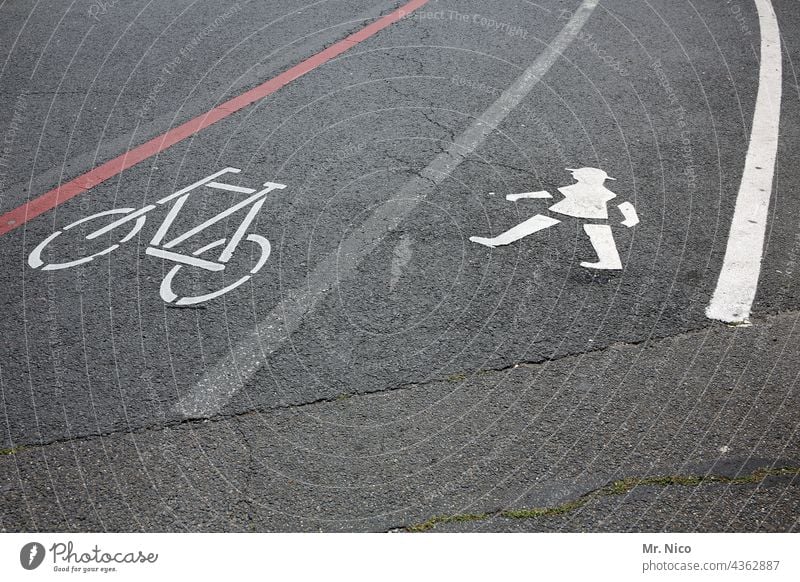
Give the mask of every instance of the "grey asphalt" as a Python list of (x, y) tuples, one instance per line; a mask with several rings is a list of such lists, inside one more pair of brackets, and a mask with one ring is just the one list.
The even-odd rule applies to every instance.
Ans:
[[(387, 531), (416, 527), (436, 518), (566, 506), (619, 480), (642, 480), (643, 485), (615, 495), (592, 498), (590, 504), (548, 519), (490, 519), (458, 524), (471, 529), (694, 531), (796, 530), (800, 433), (797, 429), (798, 392), (796, 367), (786, 362), (798, 357), (798, 316), (770, 318), (757, 327), (700, 331), (638, 345), (623, 345), (562, 359), (395, 390), (224, 418), (66, 441), (22, 450), (2, 458), (3, 527), (10, 530), (279, 531)], [(649, 481), (674, 477), (680, 484), (700, 477), (743, 478), (743, 483), (703, 482), (693, 485), (652, 485)], [(720, 491), (718, 504), (708, 497), (715, 489)], [(760, 470), (776, 473), (757, 479)], [(445, 523), (432, 530), (455, 527)]]
[[(354, 272), (339, 281), (225, 407), (208, 418), (185, 420), (174, 405), (261, 320), (381, 204), (422, 171), (543, 52), (579, 1), (536, 3), (433, 2), (265, 99), (1, 237), (0, 356), (0, 528), (17, 530), (407, 530), (429, 522), (431, 531), (793, 531), (798, 528), (797, 263), (800, 204), (797, 199), (798, 88), (794, 68), (800, 17), (789, 2), (773, 1), (784, 41), (784, 95), (777, 169), (762, 274), (751, 327), (730, 327), (705, 319), (704, 312), (719, 273), (747, 146), (758, 80), (758, 20), (752, 2), (682, 2), (650, 7), (618, 0), (601, 1), (581, 33), (518, 108)], [(11, 1), (0, 5), (0, 137), (14, 144), (0, 161), (0, 211), (5, 212), (294, 65), (401, 4), (345, 0), (298, 7), (295, 3), (115, 3), (92, 19), (90, 2), (39, 7)], [(144, 254), (157, 222), (149, 217), (142, 236), (79, 269), (43, 273), (26, 267), (26, 256), (43, 238), (84, 216), (117, 207), (141, 207), (228, 165), (243, 169), (235, 183), (252, 187), (271, 179), (289, 185), (269, 198), (253, 229), (271, 240), (273, 256), (249, 284), (195, 310), (167, 307), (157, 293), (169, 265)], [(578, 264), (594, 257), (578, 222), (568, 221), (508, 247), (490, 250), (467, 241), (469, 236), (495, 234), (546, 208), (546, 201), (506, 202), (505, 194), (569, 185), (568, 167), (599, 166), (616, 178), (608, 187), (635, 206), (642, 222), (633, 229), (614, 228), (625, 270), (592, 273)], [(177, 227), (231, 204), (228, 195), (196, 201)], [(74, 257), (88, 245), (79, 235), (59, 237), (58, 257)], [(520, 28), (511, 36), (474, 22), (475, 13)], [(644, 480), (623, 494), (597, 494), (619, 478)], [(544, 518), (504, 518), (504, 510), (552, 508)], [(186, 274), (182, 289), (203, 289), (220, 281)], [(692, 485), (646, 481), (666, 477), (688, 481), (715, 475)], [(684, 145), (676, 119), (689, 122), (690, 146)], [(220, 224), (217, 237), (230, 235), (237, 223)]]

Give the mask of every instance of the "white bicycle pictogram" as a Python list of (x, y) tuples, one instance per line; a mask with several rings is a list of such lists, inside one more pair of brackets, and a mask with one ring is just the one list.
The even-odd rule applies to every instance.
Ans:
[[(164, 277), (160, 286), (160, 296), (165, 302), (181, 306), (197, 304), (217, 298), (245, 283), (263, 267), (272, 252), (270, 242), (264, 237), (255, 233), (248, 233), (248, 229), (264, 204), (270, 191), (287, 188), (284, 184), (266, 182), (260, 190), (218, 182), (216, 178), (228, 173), (240, 173), (240, 169), (228, 167), (138, 210), (134, 208), (118, 208), (97, 213), (74, 222), (47, 237), (29, 253), (28, 262), (30, 267), (44, 271), (67, 269), (81, 265), (112, 252), (136, 236), (144, 226), (148, 213), (157, 208), (172, 203), (171, 207), (146, 249), (146, 254), (177, 263)], [(243, 239), (255, 244), (260, 252), (258, 260), (249, 273), (220, 289), (201, 295), (179, 297), (173, 290), (173, 281), (184, 266), (190, 266), (213, 272), (223, 271)], [(42, 258), (48, 248), (66, 232), (80, 225), (105, 217), (112, 217), (122, 215), (114, 221), (87, 234), (85, 239), (90, 241), (119, 228), (131, 225), (119, 241), (90, 255), (64, 262), (48, 262)], [(243, 194), (246, 198), (187, 231), (165, 241), (169, 231), (191, 193), (202, 187)], [(230, 238), (221, 238), (187, 254), (173, 250), (188, 239), (249, 206), (249, 210)], [(214, 261), (200, 257), (218, 247), (224, 247)]]

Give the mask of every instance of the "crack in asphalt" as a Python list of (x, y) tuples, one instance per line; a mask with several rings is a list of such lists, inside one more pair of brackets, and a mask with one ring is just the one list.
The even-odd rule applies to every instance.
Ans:
[(693, 487), (709, 484), (736, 486), (751, 484), (760, 484), (769, 477), (782, 477), (789, 476), (793, 478), (800, 476), (800, 467), (758, 468), (750, 474), (738, 477), (711, 474), (705, 475), (673, 475), (642, 477), (629, 477), (612, 481), (601, 487), (590, 491), (574, 499), (552, 506), (512, 509), (501, 509), (480, 513), (469, 513), (435, 516), (423, 522), (410, 525), (392, 528), (387, 532), (401, 532), (416, 533), (430, 531), (441, 525), (452, 523), (483, 521), (494, 518), (517, 519), (532, 519), (570, 514), (582, 508), (592, 501), (603, 497), (625, 495), (631, 492), (634, 488), (643, 486), (672, 487), (676, 486)]
[[(439, 384), (465, 381), (474, 377), (490, 374), (497, 374), (520, 368), (534, 368), (570, 358), (581, 357), (588, 354), (600, 354), (626, 347), (643, 346), (651, 350), (663, 342), (695, 338), (714, 330), (728, 328), (732, 334), (747, 327), (711, 322), (708, 326), (668, 336), (652, 336), (636, 342), (615, 342), (601, 348), (576, 352), (571, 352), (555, 357), (538, 360), (521, 361), (494, 368), (483, 368), (465, 373), (454, 373), (441, 377), (435, 377), (424, 381), (393, 385), (375, 389), (341, 393), (327, 397), (322, 397), (304, 402), (283, 404), (255, 408), (239, 412), (224, 414), (219, 413), (205, 418), (188, 418), (143, 425), (135, 428), (112, 430), (86, 434), (74, 437), (53, 439), (41, 442), (11, 443), (11, 448), (3, 450), (21, 452), (61, 444), (99, 439), (122, 435), (131, 435), (152, 433), (167, 429), (172, 429), (245, 418), (251, 415), (301, 409), (322, 404), (334, 403), (345, 399), (407, 390)], [(753, 322), (753, 326), (783, 317), (800, 317), (800, 311), (788, 311)]]
[(419, 112), (428, 122), (445, 131), (448, 135), (449, 142), (454, 142), (456, 139), (456, 131), (433, 118), (427, 113), (422, 108)]
[(422, 170), (415, 168), (412, 163), (388, 152), (384, 152), (385, 156), (394, 162), (402, 165), (404, 170), (408, 171), (411, 175), (415, 176), (418, 180), (426, 181), (435, 186), (435, 182), (427, 176), (423, 175)]

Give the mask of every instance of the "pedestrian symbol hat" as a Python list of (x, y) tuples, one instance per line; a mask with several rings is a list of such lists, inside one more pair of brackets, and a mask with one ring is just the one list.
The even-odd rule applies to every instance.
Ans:
[(564, 168), (568, 171), (573, 172), (578, 172), (582, 173), (586, 175), (591, 175), (597, 178), (601, 178), (605, 180), (617, 180), (611, 177), (603, 170), (596, 168), (586, 167), (574, 169), (572, 168)]

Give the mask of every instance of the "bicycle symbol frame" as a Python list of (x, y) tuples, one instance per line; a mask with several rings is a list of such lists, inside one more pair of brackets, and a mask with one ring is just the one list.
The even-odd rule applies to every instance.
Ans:
[[(177, 263), (166, 275), (160, 286), (160, 296), (165, 302), (177, 305), (194, 305), (217, 298), (243, 284), (263, 267), (271, 252), (270, 242), (263, 236), (247, 231), (257, 216), (270, 192), (286, 188), (284, 184), (266, 182), (260, 190), (218, 182), (216, 178), (228, 173), (240, 173), (240, 168), (227, 167), (138, 210), (131, 208), (118, 208), (97, 213), (76, 221), (49, 236), (33, 249), (28, 258), (28, 263), (31, 268), (47, 271), (71, 268), (87, 263), (98, 257), (109, 254), (137, 235), (145, 224), (147, 214), (158, 207), (172, 203), (170, 210), (146, 248), (145, 254)], [(223, 288), (203, 295), (179, 297), (172, 289), (173, 280), (183, 266), (190, 266), (214, 272), (223, 271), (243, 239), (256, 244), (261, 252), (258, 260), (250, 272)], [(93, 240), (133, 221), (132, 229), (118, 242), (88, 256), (61, 263), (48, 263), (42, 257), (42, 252), (63, 233), (92, 220), (120, 214), (124, 216), (86, 235), (86, 240)], [(191, 193), (201, 187), (205, 187), (247, 195), (248, 197), (198, 225), (164, 242), (169, 231)], [(216, 240), (188, 254), (184, 254), (173, 249), (191, 237), (249, 206), (249, 210), (231, 237)], [(214, 261), (200, 256), (219, 247), (223, 247), (218, 257)]]

